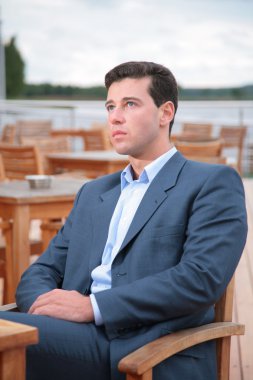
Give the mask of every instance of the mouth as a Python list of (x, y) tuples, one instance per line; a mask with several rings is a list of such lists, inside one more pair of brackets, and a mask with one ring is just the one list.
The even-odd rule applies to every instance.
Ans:
[(113, 138), (123, 136), (121, 135), (126, 135), (126, 133), (120, 130), (117, 130), (112, 132), (112, 136)]

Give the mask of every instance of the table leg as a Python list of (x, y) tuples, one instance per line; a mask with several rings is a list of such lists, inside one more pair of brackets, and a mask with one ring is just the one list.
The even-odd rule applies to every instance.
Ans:
[(28, 205), (17, 205), (14, 210), (13, 223), (13, 255), (14, 277), (14, 284), (15, 289), (19, 281), (22, 274), (29, 265), (30, 259), (29, 228), (30, 230), (30, 214)]

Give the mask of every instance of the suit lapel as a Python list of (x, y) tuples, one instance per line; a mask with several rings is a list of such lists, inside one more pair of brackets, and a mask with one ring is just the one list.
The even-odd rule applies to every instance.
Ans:
[(90, 268), (91, 270), (95, 267), (100, 264), (102, 255), (108, 235), (109, 225), (120, 194), (120, 179), (117, 185), (108, 191), (100, 195), (96, 208), (92, 215), (92, 224), (94, 239), (94, 250), (91, 255), (90, 264)]
[(180, 172), (186, 161), (186, 160), (178, 151), (164, 166), (157, 175), (154, 179), (144, 196), (131, 224), (124, 240), (121, 247), (121, 251), (128, 244), (153, 215), (157, 209), (161, 204), (167, 197), (167, 191), (175, 186), (178, 176)]

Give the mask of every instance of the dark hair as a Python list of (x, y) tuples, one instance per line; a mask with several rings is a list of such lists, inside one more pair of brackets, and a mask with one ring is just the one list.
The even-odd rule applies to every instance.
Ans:
[[(178, 91), (176, 79), (172, 73), (169, 69), (162, 65), (151, 62), (139, 61), (133, 61), (129, 62), (123, 63), (115, 67), (111, 70), (105, 75), (105, 84), (107, 91), (113, 82), (119, 81), (126, 78), (136, 78), (151, 77), (151, 83), (149, 89), (149, 93), (157, 107), (158, 107), (167, 101), (171, 101), (174, 105), (175, 109), (175, 114), (177, 109), (178, 103)], [(174, 117), (170, 124), (170, 133), (174, 121)]]

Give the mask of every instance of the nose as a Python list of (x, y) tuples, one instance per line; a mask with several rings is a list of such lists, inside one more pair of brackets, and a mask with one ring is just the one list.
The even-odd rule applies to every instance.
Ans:
[(115, 107), (112, 112), (109, 113), (108, 118), (110, 124), (114, 125), (121, 124), (125, 122), (124, 112), (123, 112), (122, 108), (118, 107)]

